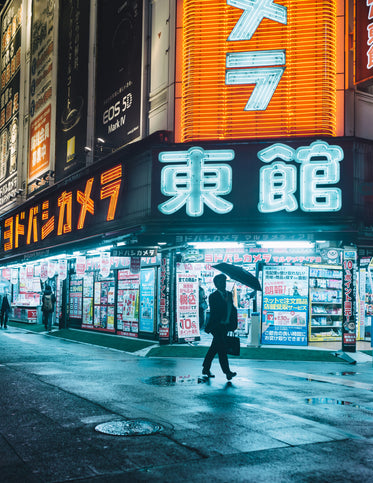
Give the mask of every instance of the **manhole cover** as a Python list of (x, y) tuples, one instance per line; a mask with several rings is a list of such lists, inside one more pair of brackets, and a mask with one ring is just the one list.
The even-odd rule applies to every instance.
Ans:
[(166, 375), (162, 376), (156, 376), (145, 379), (144, 382), (151, 385), (160, 386), (166, 386), (187, 385), (195, 385), (205, 383), (206, 379), (199, 377), (191, 377), (190, 375), (184, 376), (177, 376)]
[(153, 434), (159, 432), (163, 430), (162, 426), (158, 424), (143, 420), (129, 420), (127, 421), (114, 421), (100, 424), (95, 427), (95, 430), (101, 433), (117, 436), (129, 436), (148, 435)]

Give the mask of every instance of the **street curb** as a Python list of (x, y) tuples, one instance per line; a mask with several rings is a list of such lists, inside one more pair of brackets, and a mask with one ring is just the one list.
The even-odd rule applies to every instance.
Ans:
[[(68, 341), (109, 348), (140, 357), (155, 358), (204, 358), (208, 349), (208, 345), (198, 345), (194, 346), (187, 344), (183, 345), (179, 344), (161, 345), (149, 340), (124, 338), (111, 334), (99, 333), (76, 329), (67, 329), (55, 330), (49, 333), (44, 331), (32, 330), (29, 326), (22, 324), (22, 326), (14, 323), (12, 326), (43, 335), (60, 338)], [(290, 347), (278, 348), (280, 347), (253, 347), (241, 346), (241, 351), (240, 356), (228, 356), (232, 359), (262, 360), (332, 362), (352, 363), (346, 360), (342, 360), (334, 350), (315, 349), (307, 348), (301, 349)], [(372, 351), (364, 351), (368, 356), (372, 356)]]

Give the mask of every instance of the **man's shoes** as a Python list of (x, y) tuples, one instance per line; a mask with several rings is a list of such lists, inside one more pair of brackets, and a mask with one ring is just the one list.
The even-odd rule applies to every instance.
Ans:
[(210, 370), (203, 369), (202, 371), (203, 372), (201, 373), (209, 378), (213, 378), (216, 376), (210, 372)]
[(228, 381), (229, 381), (238, 374), (235, 372), (228, 371), (230, 372), (226, 373), (226, 377)]

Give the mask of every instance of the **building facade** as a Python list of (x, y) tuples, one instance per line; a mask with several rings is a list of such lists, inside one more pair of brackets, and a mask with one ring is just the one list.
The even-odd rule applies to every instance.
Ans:
[(262, 344), (305, 345), (335, 340), (347, 351), (356, 351), (356, 340), (371, 340), (371, 321), (373, 314), (372, 251), (373, 141), (373, 6), (369, 0), (333, 0), (312, 2), (215, 0), (207, 2), (156, 0), (65, 2), (12, 0), (2, 10), (2, 66), (0, 132), (1, 267), (4, 284), (12, 294), (13, 320), (36, 323), (40, 317), (40, 295), (46, 282), (52, 285), (57, 295), (56, 326), (109, 332), (121, 336), (149, 338), (165, 343), (198, 340), (204, 323), (199, 320), (199, 283), (209, 295), (218, 262), (241, 265), (261, 279), (262, 291), (256, 292), (230, 280), (239, 314), (239, 335), (250, 343), (255, 320)]

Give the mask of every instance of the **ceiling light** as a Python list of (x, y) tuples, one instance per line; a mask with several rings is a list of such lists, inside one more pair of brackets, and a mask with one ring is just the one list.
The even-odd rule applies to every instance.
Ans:
[(97, 249), (95, 249), (99, 252), (108, 251), (113, 248), (113, 245), (106, 245), (108, 246), (97, 247)]
[(243, 248), (244, 244), (243, 243), (233, 242), (189, 242), (188, 245), (192, 246), (197, 249), (207, 249), (226, 248)]
[(314, 248), (314, 242), (306, 241), (289, 241), (283, 240), (285, 241), (266, 241), (258, 242), (259, 245), (263, 248), (282, 248), (280, 249), (289, 248)]

